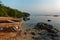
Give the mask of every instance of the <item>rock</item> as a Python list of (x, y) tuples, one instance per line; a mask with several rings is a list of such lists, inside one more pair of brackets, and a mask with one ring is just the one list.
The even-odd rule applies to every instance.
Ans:
[(34, 39), (34, 37), (31, 38)]
[(47, 33), (47, 31), (45, 30), (40, 30), (38, 33), (38, 35), (43, 35)]
[(30, 33), (33, 35), (35, 35), (35, 33), (33, 32)]
[(48, 22), (51, 22), (51, 20), (48, 20)]
[(51, 30), (55, 32), (55, 33), (59, 32), (59, 30), (55, 28)]
[(38, 37), (33, 37), (34, 40), (40, 40), (42, 38)]
[(57, 33), (59, 31), (55, 28), (53, 28), (53, 26), (49, 24), (45, 23), (37, 23), (37, 25), (33, 28), (38, 30), (42, 29), (40, 30), (46, 30), (51, 33)]
[(42, 29), (48, 30), (49, 29), (53, 29), (53, 26), (46, 23), (37, 23), (37, 25), (33, 28), (35, 29), (39, 29), (37, 30), (41, 29), (44, 30)]
[(25, 21), (30, 20), (30, 18), (26, 17), (22, 19)]
[(53, 29), (48, 29), (47, 31), (50, 33), (58, 33), (59, 31), (55, 28)]
[[(60, 31), (55, 28), (53, 28), (53, 26), (49, 24), (45, 23), (37, 23), (35, 27), (31, 29), (30, 28), (25, 30), (24, 34), (26, 34), (23, 36), (27, 37), (25, 39), (30, 37), (31, 40), (57, 40), (58, 39), (58, 35), (56, 34)], [(60, 33), (59, 32), (59, 34), (60, 34)]]
[(42, 33), (38, 33), (38, 35), (42, 35)]
[[(34, 29), (38, 30), (38, 33), (37, 34), (40, 36), (41, 36), (42, 39), (45, 38), (44, 40), (46, 39), (47, 40), (49, 39), (50, 40), (51, 39), (51, 40), (54, 40), (55, 39), (55, 40), (58, 39), (59, 36), (57, 34), (60, 31), (57, 29), (56, 28), (53, 28), (53, 26), (49, 24), (46, 23), (37, 23), (36, 26), (34, 27)], [(39, 37), (38, 38), (34, 38), (34, 40), (39, 40)], [(45, 38), (46, 36), (47, 38)], [(56, 36), (56, 39), (55, 39)], [(47, 38), (48, 38), (48, 39)], [(41, 39), (40, 40), (41, 40)]]
[(25, 35), (28, 33), (24, 32)]
[(46, 35), (49, 35), (47, 36), (58, 37), (58, 35), (53, 33), (50, 33)]

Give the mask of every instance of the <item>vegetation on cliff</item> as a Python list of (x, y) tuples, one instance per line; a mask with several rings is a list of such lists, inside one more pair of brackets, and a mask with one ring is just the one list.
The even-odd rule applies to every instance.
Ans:
[(13, 9), (9, 7), (4, 6), (0, 1), (0, 17), (3, 17), (1, 16), (6, 17), (13, 17), (18, 18), (25, 17), (29, 17), (31, 15), (29, 13), (20, 11), (16, 9)]

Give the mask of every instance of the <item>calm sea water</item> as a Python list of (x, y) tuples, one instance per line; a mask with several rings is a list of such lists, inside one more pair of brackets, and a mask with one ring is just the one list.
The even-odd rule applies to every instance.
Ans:
[[(28, 21), (27, 20), (25, 25), (26, 27), (24, 28), (31, 28), (35, 26), (37, 24), (35, 23), (42, 22), (47, 23), (54, 26), (56, 28), (60, 30), (60, 16), (56, 17), (52, 16), (30, 16), (31, 19)], [(48, 20), (51, 20), (51, 22), (48, 22)]]

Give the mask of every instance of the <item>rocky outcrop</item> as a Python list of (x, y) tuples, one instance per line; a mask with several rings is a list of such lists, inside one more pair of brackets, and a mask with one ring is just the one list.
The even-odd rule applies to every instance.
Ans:
[(39, 29), (37, 30), (42, 29), (48, 30), (49, 29), (53, 29), (53, 26), (49, 24), (43, 23), (37, 23), (35, 27), (33, 28), (35, 29)]
[(53, 33), (57, 33), (59, 31), (51, 25), (46, 23), (37, 23), (37, 24), (34, 28), (34, 29), (41, 30), (47, 30), (49, 32)]
[(60, 40), (59, 37), (60, 39), (60, 36), (57, 34), (59, 34), (59, 30), (58, 30), (51, 25), (46, 23), (37, 23), (35, 27), (34, 28), (30, 28), (23, 31), (22, 31), (21, 35), (17, 34), (17, 36), (13, 38), (10, 38), (11, 40), (15, 39), (14, 40)]
[(25, 21), (29, 20), (31, 19), (27, 17), (22, 19)]
[[(35, 27), (32, 29), (35, 29), (37, 33), (36, 34), (36, 35), (40, 35), (36, 37), (37, 36), (31, 37), (35, 40), (60, 40), (59, 37), (59, 35), (57, 33), (60, 31), (58, 30), (51, 25), (46, 23), (37, 23)], [(37, 31), (38, 31), (39, 32), (37, 32)]]
[(58, 34), (59, 32), (59, 30), (58, 30), (51, 25), (46, 23), (37, 23), (34, 28), (24, 30), (23, 34), (24, 38), (24, 39), (29, 40), (60, 40), (59, 38), (60, 38)]

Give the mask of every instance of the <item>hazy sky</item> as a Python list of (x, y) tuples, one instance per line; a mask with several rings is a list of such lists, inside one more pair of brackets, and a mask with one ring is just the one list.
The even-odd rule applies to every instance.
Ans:
[(33, 13), (38, 14), (58, 14), (56, 13), (60, 14), (60, 0), (1, 0), (3, 4), (12, 8), (13, 8), (24, 11), (28, 12), (32, 14), (32, 13), (35, 14)]

